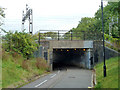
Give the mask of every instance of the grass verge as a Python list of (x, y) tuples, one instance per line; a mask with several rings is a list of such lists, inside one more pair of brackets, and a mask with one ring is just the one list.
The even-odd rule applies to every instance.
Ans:
[(95, 67), (96, 71), (96, 75), (97, 85), (96, 84), (95, 88), (118, 88), (118, 61), (120, 58), (118, 60), (118, 57), (114, 57), (116, 58), (111, 58), (108, 60), (106, 60), (106, 66), (107, 70), (106, 68), (107, 74), (107, 76), (105, 77), (103, 77), (103, 62), (96, 65)]
[(29, 60), (25, 60), (23, 57), (18, 54), (14, 53), (16, 54), (11, 55), (10, 53), (3, 51), (2, 56), (2, 88), (9, 88), (18, 87), (22, 84), (29, 82), (31, 79), (36, 77), (37, 76), (41, 75), (47, 71), (48, 69), (48, 67), (46, 61), (40, 58), (33, 58)]

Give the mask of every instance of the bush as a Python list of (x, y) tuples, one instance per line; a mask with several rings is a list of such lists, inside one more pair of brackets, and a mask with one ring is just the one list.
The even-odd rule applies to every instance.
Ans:
[(23, 32), (17, 32), (17, 31), (14, 33), (13, 33), (9, 31), (6, 35), (2, 37), (2, 46), (5, 50), (6, 51), (11, 52), (14, 56), (15, 51), (16, 52), (22, 55), (23, 57), (28, 58), (32, 57), (34, 51), (37, 50), (37, 43), (34, 42), (36, 41), (32, 38), (33, 36), (27, 33)]
[(36, 67), (39, 69), (47, 69), (48, 68), (47, 64), (45, 60), (41, 58), (37, 58), (36, 61)]

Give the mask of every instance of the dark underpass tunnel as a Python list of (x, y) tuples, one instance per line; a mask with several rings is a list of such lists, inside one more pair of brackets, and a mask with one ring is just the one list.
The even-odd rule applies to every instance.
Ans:
[(79, 67), (79, 68), (83, 66), (80, 66), (80, 61), (82, 64), (82, 57), (84, 57), (86, 50), (87, 49), (79, 49), (73, 48), (75, 49), (53, 49), (53, 70), (57, 70), (61, 69), (59, 70), (63, 69), (72, 68)]

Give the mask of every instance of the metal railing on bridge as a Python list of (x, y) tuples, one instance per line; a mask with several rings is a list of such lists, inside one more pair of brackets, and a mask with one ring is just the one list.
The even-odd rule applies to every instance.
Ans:
[(42, 40), (102, 40), (102, 33), (97, 31), (87, 31), (73, 30), (39, 30), (39, 41)]

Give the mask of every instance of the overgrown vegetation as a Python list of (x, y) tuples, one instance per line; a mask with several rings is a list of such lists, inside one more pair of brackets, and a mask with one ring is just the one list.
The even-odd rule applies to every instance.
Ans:
[(111, 58), (108, 60), (106, 60), (107, 73), (107, 77), (103, 77), (103, 62), (99, 64), (98, 63), (95, 67), (96, 71), (96, 75), (97, 85), (96, 84), (95, 88), (118, 88), (118, 61), (120, 61), (120, 58), (116, 57), (117, 58)]
[(7, 32), (4, 30), (5, 33), (8, 33), (6, 35), (2, 37), (2, 46), (4, 50), (5, 48), (5, 51), (13, 53), (16, 52), (22, 55), (23, 57), (28, 58), (32, 57), (34, 51), (37, 50), (37, 46), (39, 46), (37, 44), (32, 37), (33, 36), (29, 34), (24, 32), (17, 32), (17, 31), (14, 33), (10, 32), (12, 31)]
[(105, 46), (106, 46), (119, 52), (120, 52), (120, 40), (117, 38), (112, 38), (114, 37), (107, 35), (109, 34), (105, 34), (105, 40), (109, 42), (107, 43), (106, 41)]
[[(1, 37), (0, 35), (0, 37), (2, 40), (2, 42), (0, 42), (0, 56), (2, 56), (2, 58), (0, 58), (0, 88), (7, 88), (7, 87), (11, 88), (13, 87), (17, 87), (24, 84), (29, 82), (30, 81), (35, 79), (35, 77), (40, 75), (44, 73), (49, 71), (49, 68), (46, 61), (42, 58), (34, 58), (33, 56), (33, 52), (37, 50), (38, 45), (35, 41), (35, 37), (32, 35), (28, 33), (22, 32), (14, 32), (14, 33), (10, 31), (8, 32), (1, 28), (0, 29), (7, 34)], [(6, 9), (0, 7), (0, 27), (3, 24), (2, 19), (3, 18), (5, 18), (4, 10)], [(1, 75), (2, 73), (2, 77)]]
[[(77, 27), (72, 29), (64, 35), (65, 39), (68, 39), (71, 33), (70, 31), (72, 31), (73, 41), (74, 39), (79, 40), (102, 40), (102, 18), (101, 20), (102, 14), (101, 8), (100, 6), (99, 10), (96, 11), (95, 16), (96, 17), (85, 17), (81, 18)], [(104, 24), (105, 38), (105, 39), (109, 41), (110, 39), (110, 43), (113, 43), (115, 45), (120, 46), (120, 36), (119, 37), (120, 33), (120, 28), (118, 28), (120, 25), (117, 23), (119, 23), (118, 21), (119, 19), (117, 18), (120, 18), (119, 15), (120, 17), (119, 9), (118, 4), (120, 4), (120, 2), (108, 2), (108, 3), (104, 8), (103, 15), (104, 19), (103, 20)], [(111, 36), (109, 36), (109, 25), (110, 23), (114, 23), (111, 26), (111, 32), (110, 30)], [(116, 42), (118, 42), (119, 40), (119, 43)]]
[(44, 73), (50, 70), (45, 60), (41, 58), (33, 58), (33, 52), (37, 50), (38, 45), (35, 41), (32, 35), (29, 34), (24, 32), (18, 32), (16, 31), (15, 33), (11, 32), (12, 31), (7, 32), (4, 30), (3, 30), (6, 34), (6, 35), (2, 37), (2, 68), (2, 86), (3, 88), (8, 87), (15, 87), (23, 84), (24, 83), (28, 82), (35, 77)]
[(48, 70), (48, 68), (47, 64), (45, 60), (41, 58), (32, 58), (28, 60), (24, 59), (21, 55), (17, 53), (11, 54), (10, 53), (3, 50), (2, 53), (2, 86), (3, 88), (10, 87), (16, 87), (23, 84), (28, 82), (35, 77), (44, 73)]

